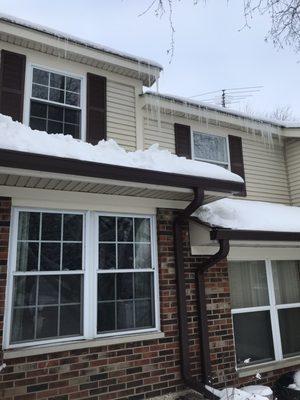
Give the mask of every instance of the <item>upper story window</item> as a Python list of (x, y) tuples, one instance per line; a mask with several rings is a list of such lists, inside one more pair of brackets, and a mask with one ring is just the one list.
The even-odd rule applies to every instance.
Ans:
[(195, 160), (207, 162), (215, 164), (221, 166), (225, 168), (229, 168), (228, 143), (226, 137), (216, 135), (212, 134), (206, 134), (198, 132), (193, 132), (193, 157)]
[(252, 363), (259, 363), (292, 357), (300, 354), (300, 261), (277, 261), (263, 260), (261, 261), (238, 261), (230, 262), (229, 270), (232, 312), (236, 352), (237, 364), (242, 366), (244, 360), (250, 358)]
[(60, 133), (69, 134), (76, 138), (81, 138), (82, 102), (82, 87), (81, 79), (75, 77), (57, 73), (36, 67), (33, 67), (32, 72), (31, 97), (30, 102), (30, 121), (29, 123), (31, 128), (52, 133)]

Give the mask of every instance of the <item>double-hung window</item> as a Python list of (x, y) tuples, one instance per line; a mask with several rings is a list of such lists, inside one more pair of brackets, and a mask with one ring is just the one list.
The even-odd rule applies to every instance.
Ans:
[(52, 133), (60, 133), (69, 134), (76, 138), (81, 138), (82, 102), (82, 83), (80, 78), (50, 71), (37, 67), (32, 67), (32, 74), (30, 108), (29, 124), (31, 128)]
[(227, 169), (229, 165), (228, 144), (227, 137), (197, 132), (193, 132), (192, 144), (193, 150), (193, 157), (195, 160), (207, 162), (215, 164), (223, 167)]
[(252, 363), (261, 363), (295, 356), (300, 354), (300, 261), (277, 261), (263, 260), (261, 261), (232, 261), (229, 265), (229, 271), (232, 312), (236, 352), (237, 364), (242, 366), (244, 360), (250, 358)]
[(95, 337), (151, 331), (158, 330), (157, 268), (154, 241), (154, 216), (100, 214), (95, 212), (80, 212), (14, 209), (12, 242), (10, 250), (9, 301), (10, 306), (7, 310), (5, 347), (11, 347)]

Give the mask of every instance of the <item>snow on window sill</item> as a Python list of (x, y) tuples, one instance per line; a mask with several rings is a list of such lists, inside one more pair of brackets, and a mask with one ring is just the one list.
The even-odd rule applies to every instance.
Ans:
[(245, 377), (251, 376), (251, 375), (255, 376), (258, 373), (263, 373), (280, 369), (285, 368), (296, 365), (299, 366), (300, 364), (300, 356), (296, 356), (294, 357), (276, 361), (273, 361), (265, 363), (253, 365), (246, 367), (239, 368), (237, 371), (238, 375), (240, 378)]
[(150, 340), (164, 338), (165, 334), (159, 330), (155, 332), (146, 333), (140, 334), (134, 334), (125, 336), (101, 338), (93, 339), (89, 340), (85, 339), (74, 342), (55, 343), (50, 345), (36, 346), (27, 347), (9, 350), (4, 350), (3, 359), (12, 359), (22, 357), (28, 357), (43, 354), (62, 352), (75, 350), (78, 349), (89, 348), (112, 345), (117, 344), (128, 343), (132, 343), (140, 341)]

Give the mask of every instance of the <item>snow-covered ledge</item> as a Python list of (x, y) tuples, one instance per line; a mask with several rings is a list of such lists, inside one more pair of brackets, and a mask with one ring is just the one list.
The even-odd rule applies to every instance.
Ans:
[(263, 373), (294, 366), (300, 366), (300, 356), (296, 356), (294, 357), (277, 361), (273, 361), (261, 364), (252, 365), (240, 368), (237, 371), (238, 375), (240, 378), (244, 377), (253, 376), (257, 374), (255, 373)]

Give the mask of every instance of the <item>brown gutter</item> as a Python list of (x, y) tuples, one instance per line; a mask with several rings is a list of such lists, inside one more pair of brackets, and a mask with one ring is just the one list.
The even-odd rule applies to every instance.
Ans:
[(212, 228), (210, 235), (211, 240), (224, 240), (222, 239), (231, 240), (238, 240), (243, 241), (241, 240), (256, 241), (300, 241), (300, 232), (289, 232), (271, 231), (249, 230), (237, 230), (222, 228)]
[(158, 171), (108, 164), (94, 162), (68, 158), (12, 150), (0, 149), (0, 166), (6, 167), (65, 174), (122, 181), (143, 183), (148, 184), (187, 188), (192, 189), (196, 187), (200, 187), (204, 190), (228, 193), (238, 193), (243, 189), (244, 184), (240, 182), (208, 178), (181, 174)]
[(190, 216), (202, 205), (204, 196), (204, 191), (198, 187), (194, 189), (194, 199), (182, 213), (175, 218), (174, 223), (175, 264), (176, 272), (178, 311), (178, 316), (181, 352), (181, 369), (184, 382), (187, 386), (202, 394), (209, 399), (216, 400), (219, 398), (205, 389), (205, 384), (210, 384), (211, 376), (211, 371), (208, 332), (208, 328), (205, 296), (204, 273), (208, 268), (227, 256), (229, 248), (228, 241), (220, 241), (220, 248), (219, 252), (199, 265), (196, 273), (198, 305), (200, 317), (199, 325), (201, 349), (202, 366), (204, 373), (204, 378), (201, 382), (192, 376), (189, 353), (189, 345), (188, 324), (186, 292), (185, 286), (184, 263), (182, 237), (182, 224), (189, 220)]

